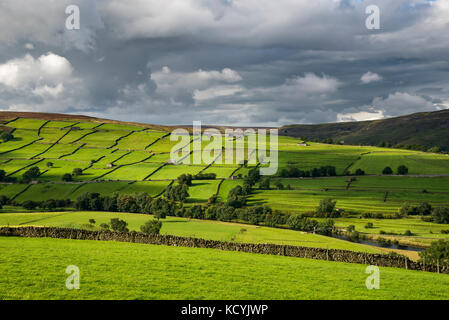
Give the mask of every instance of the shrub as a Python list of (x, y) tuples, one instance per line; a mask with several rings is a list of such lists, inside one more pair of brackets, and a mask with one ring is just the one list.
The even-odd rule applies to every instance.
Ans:
[(441, 230), (441, 233), (444, 234), (449, 234), (449, 229), (447, 230)]
[(153, 219), (148, 221), (143, 225), (141, 226), (140, 227), (141, 232), (148, 234), (159, 234), (160, 230), (162, 226), (162, 222), (158, 220)]
[(360, 168), (355, 171), (355, 175), (360, 176), (366, 175), (365, 174), (365, 172), (361, 169)]
[(349, 233), (348, 240), (354, 242), (358, 242), (360, 239), (360, 233), (357, 231), (353, 230), (350, 234)]
[(393, 170), (388, 166), (384, 168), (382, 172), (382, 174), (386, 175), (390, 175), (393, 174)]
[(89, 223), (92, 224), (92, 225), (96, 223), (95, 219), (89, 219)]
[(111, 228), (113, 231), (124, 232), (129, 232), (128, 227), (127, 229), (128, 224), (127, 222), (118, 218), (114, 218), (110, 219), (110, 224)]
[(406, 230), (404, 233), (405, 236), (413, 236), (413, 234), (410, 230)]
[(64, 174), (62, 177), (62, 181), (68, 182), (73, 181), (72, 175), (68, 173)]
[(103, 224), (100, 224), (100, 228), (104, 230), (109, 230), (110, 228), (111, 227), (107, 224), (105, 223), (101, 223)]
[(388, 247), (391, 246), (391, 240), (380, 237), (378, 239), (377, 237), (377, 242), (378, 242), (380, 246), (384, 247)]
[(372, 222), (368, 222), (365, 226), (366, 229), (373, 229), (374, 227), (373, 223)]

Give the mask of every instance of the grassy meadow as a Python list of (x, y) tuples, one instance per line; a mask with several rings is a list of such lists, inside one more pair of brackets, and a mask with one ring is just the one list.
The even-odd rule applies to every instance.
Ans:
[[(254, 254), (195, 248), (171, 247), (128, 243), (32, 238), (0, 237), (0, 299), (217, 299), (354, 299), (449, 299), (449, 277), (446, 275), (390, 268), (380, 268), (380, 290), (367, 290), (365, 284), (367, 276), (363, 265)], [(65, 271), (68, 265), (76, 265), (80, 270), (80, 290), (66, 290), (65, 285), (67, 275)]]

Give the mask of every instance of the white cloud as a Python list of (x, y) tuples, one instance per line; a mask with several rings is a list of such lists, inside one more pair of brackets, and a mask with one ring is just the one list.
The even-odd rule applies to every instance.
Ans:
[(335, 92), (341, 84), (337, 79), (324, 74), (320, 77), (313, 73), (307, 73), (302, 77), (297, 77), (287, 81), (284, 87), (286, 88), (290, 88), (294, 90), (299, 90), (304, 93), (317, 94)]
[(212, 88), (223, 84), (224, 83), (235, 83), (241, 81), (242, 77), (235, 71), (225, 67), (222, 71), (210, 70), (207, 71), (199, 69), (198, 71), (188, 73), (176, 72), (171, 71), (169, 67), (165, 66), (159, 71), (151, 74), (151, 79), (156, 83), (157, 87), (156, 92), (165, 96), (174, 96), (181, 94), (186, 94), (192, 96), (196, 92), (201, 95), (200, 91)]
[(347, 113), (345, 114), (341, 113), (337, 114), (337, 122), (341, 122), (360, 121), (375, 120), (384, 118), (384, 116), (383, 111), (372, 112), (368, 112), (362, 111), (361, 112), (351, 113)]
[(373, 73), (369, 71), (368, 72), (362, 75), (361, 79), (362, 83), (367, 84), (374, 82), (382, 81), (383, 77), (380, 75), (376, 73)]
[(193, 94), (193, 97), (196, 102), (200, 102), (200, 101), (213, 99), (219, 97), (231, 96), (235, 94), (244, 90), (242, 87), (238, 86), (217, 86), (209, 88), (202, 90), (195, 90)]
[(433, 103), (420, 96), (403, 92), (397, 92), (393, 94), (389, 94), (386, 98), (377, 97), (373, 100), (371, 108), (377, 110), (382, 111), (385, 116), (395, 116), (414, 113), (424, 111), (433, 111), (438, 110)]
[(51, 97), (55, 98), (59, 96), (64, 90), (64, 84), (60, 83), (54, 87), (49, 86), (47, 85), (36, 87), (33, 91), (34, 94), (45, 98), (46, 97)]
[(4, 64), (0, 64), (0, 84), (17, 89), (29, 87), (34, 87), (40, 85), (56, 85), (60, 83), (71, 76), (73, 68), (67, 59), (50, 52), (44, 55), (41, 55), (38, 59), (34, 59), (30, 54), (27, 54), (22, 58), (13, 59), (5, 62)]

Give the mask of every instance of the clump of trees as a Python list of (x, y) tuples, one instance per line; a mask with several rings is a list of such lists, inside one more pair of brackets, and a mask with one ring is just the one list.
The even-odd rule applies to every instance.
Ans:
[(431, 205), (429, 203), (425, 202), (420, 203), (418, 206), (414, 206), (409, 203), (410, 202), (405, 202), (399, 209), (399, 213), (401, 216), (414, 215), (421, 215), (425, 216), (431, 214), (433, 209)]
[(39, 177), (41, 173), (39, 167), (35, 166), (33, 166), (25, 172), (22, 176), (22, 180), (24, 183), (28, 183), (35, 179)]
[(214, 173), (199, 173), (195, 175), (194, 175), (192, 179), (195, 180), (211, 180), (216, 179), (216, 174)]
[(419, 253), (421, 262), (425, 262), (427, 264), (431, 264), (435, 265), (439, 264), (441, 266), (449, 266), (449, 241), (440, 239), (440, 240), (432, 242), (431, 246), (425, 250)]
[(335, 176), (337, 175), (336, 170), (337, 169), (333, 166), (322, 166), (318, 168), (314, 168), (311, 170), (300, 170), (300, 169), (296, 167), (290, 166), (291, 167), (284, 168), (280, 170), (280, 176), (283, 177), (320, 177)]
[(331, 235), (334, 229), (334, 221), (330, 219), (326, 219), (325, 221), (321, 222), (314, 220), (309, 218), (304, 215), (292, 215), (287, 219), (287, 224), (291, 229), (309, 232), (313, 232), (324, 235)]
[(158, 219), (164, 219), (167, 215), (171, 216), (175, 216), (177, 211), (181, 208), (172, 200), (162, 197), (154, 199), (146, 193), (132, 194), (121, 194), (115, 193), (110, 196), (102, 196), (98, 193), (91, 193), (87, 192), (80, 195), (75, 202), (75, 206), (77, 210), (92, 211), (125, 212), (133, 213), (152, 214)]
[(22, 207), (28, 210), (34, 210), (38, 208), (39, 208), (46, 211), (54, 211), (59, 208), (64, 208), (69, 207), (74, 203), (69, 199), (59, 200), (51, 199), (47, 199), (49, 200), (39, 201), (27, 200), (22, 203)]

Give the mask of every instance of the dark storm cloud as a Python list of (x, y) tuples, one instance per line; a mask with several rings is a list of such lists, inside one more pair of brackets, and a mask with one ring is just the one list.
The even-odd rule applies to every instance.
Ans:
[[(445, 0), (432, 1), (418, 0), (377, 1), (341, 0), (290, 1), (250, 0), (173, 0), (97, 1), (37, 1), (33, 2), (5, 0), (0, 5), (0, 104), (4, 110), (48, 111), (79, 113), (124, 120), (170, 124), (188, 123), (195, 120), (216, 124), (251, 125), (272, 125), (372, 119), (421, 111), (436, 110), (449, 107), (449, 29), (449, 2)], [(79, 5), (81, 13), (81, 30), (65, 30), (65, 7), (73, 3)], [(381, 30), (367, 30), (365, 26), (367, 4), (378, 4), (381, 14)]]

